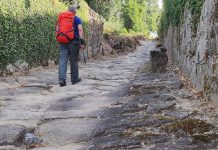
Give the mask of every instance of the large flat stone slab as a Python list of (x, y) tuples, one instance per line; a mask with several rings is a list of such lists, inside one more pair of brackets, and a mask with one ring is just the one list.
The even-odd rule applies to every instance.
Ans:
[(160, 101), (153, 103), (149, 104), (147, 111), (147, 113), (151, 114), (160, 112), (164, 110), (169, 109), (176, 105), (176, 104), (175, 100), (174, 102), (167, 102)]
[(26, 132), (26, 130), (24, 126), (18, 125), (0, 125), (0, 146), (5, 145), (10, 145), (14, 144), (19, 141), (22, 140), (23, 137)]

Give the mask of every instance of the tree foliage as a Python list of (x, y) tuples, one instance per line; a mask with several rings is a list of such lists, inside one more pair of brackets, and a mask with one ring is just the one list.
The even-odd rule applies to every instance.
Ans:
[(156, 32), (160, 14), (160, 9), (158, 5), (158, 0), (91, 0), (87, 0), (91, 8), (92, 8), (104, 17), (109, 25), (112, 29), (114, 24), (114, 29), (120, 31), (125, 31), (131, 33), (142, 33), (145, 35), (149, 35), (150, 32)]

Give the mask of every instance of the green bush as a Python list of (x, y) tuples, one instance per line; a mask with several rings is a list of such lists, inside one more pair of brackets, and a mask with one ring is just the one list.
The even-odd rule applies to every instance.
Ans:
[(20, 59), (26, 61), (32, 66), (43, 65), (47, 65), (48, 59), (56, 59), (58, 53), (56, 45), (55, 36), (55, 24), (58, 12), (61, 11), (66, 10), (66, 6), (56, 0), (2, 0), (0, 2), (0, 65), (0, 69), (4, 71), (6, 64), (13, 63)]
[[(67, 11), (67, 5), (57, 0), (0, 0), (0, 71), (3, 71), (8, 64), (13, 63), (20, 59), (25, 61), (31, 65), (29, 66), (47, 65), (49, 59), (53, 60), (57, 60), (58, 56), (58, 49), (55, 37), (55, 24), (57, 20), (57, 16), (60, 11)], [(88, 5), (82, 0), (80, 0), (81, 6), (81, 10), (77, 11), (79, 16), (80, 14), (85, 24), (85, 31), (87, 31), (88, 25)]]

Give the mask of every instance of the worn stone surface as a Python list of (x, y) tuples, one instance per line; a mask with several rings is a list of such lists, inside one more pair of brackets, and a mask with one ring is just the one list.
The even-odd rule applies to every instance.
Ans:
[(0, 125), (0, 146), (5, 145), (11, 145), (16, 144), (21, 141), (22, 141), (24, 135), (26, 131), (25, 127), (20, 125), (16, 125), (8, 124), (6, 125)]
[[(188, 121), (184, 120), (181, 124), (177, 123), (177, 120), (182, 120), (189, 117), (193, 114), (187, 110), (183, 110), (183, 108), (176, 106), (177, 101), (176, 96), (171, 96), (176, 93), (179, 97), (183, 92), (182, 98), (193, 98), (193, 95), (183, 89), (181, 81), (174, 75), (170, 73), (162, 74), (152, 74), (148, 73), (141, 74), (134, 79), (129, 89), (130, 93), (127, 95), (131, 98), (125, 98), (117, 103), (111, 108), (107, 108), (103, 113), (101, 117), (103, 121), (100, 123), (100, 127), (96, 129), (94, 139), (91, 144), (91, 149), (130, 149), (128, 145), (136, 146), (131, 149), (134, 149), (165, 150), (184, 149), (205, 149), (214, 148), (218, 145), (213, 144), (217, 140), (216, 136), (211, 136), (214, 138), (208, 138), (208, 136), (204, 136), (205, 132), (212, 130), (211, 126), (203, 121), (191, 119)], [(190, 131), (199, 132), (201, 136), (190, 136)], [(165, 132), (164, 127), (172, 124), (172, 130)], [(208, 143), (202, 142), (202, 138), (213, 145), (209, 147)], [(110, 140), (111, 137), (114, 137), (119, 143)], [(134, 143), (136, 139), (142, 143), (140, 144)], [(201, 137), (201, 140), (196, 141), (196, 137)], [(172, 89), (173, 90), (172, 95), (170, 95)], [(118, 138), (124, 139), (122, 141)], [(184, 130), (179, 130), (181, 128)]]
[[(144, 56), (148, 54), (150, 49), (155, 46), (155, 42), (145, 42), (147, 51), (144, 50), (144, 46), (139, 47), (136, 51), (125, 56), (119, 57), (119, 59), (114, 58), (105, 60), (88, 62), (87, 66), (80, 64), (80, 74), (82, 78), (82, 82), (76, 85), (71, 85), (61, 88), (58, 86), (57, 77), (57, 70), (46, 70), (30, 72), (30, 73), (24, 76), (20, 76), (7, 78), (1, 78), (1, 89), (0, 91), (2, 98), (3, 107), (0, 107), (1, 111), (0, 118), (0, 124), (4, 125), (10, 123), (23, 125), (28, 129), (36, 129), (35, 131), (36, 135), (40, 135), (45, 143), (52, 149), (66, 145), (63, 147), (71, 147), (71, 145), (80, 145), (76, 147), (82, 147), (83, 144), (75, 144), (76, 141), (87, 140), (94, 136), (94, 130), (98, 125), (102, 112), (105, 108), (110, 107), (113, 103), (117, 103), (125, 93), (122, 89), (126, 88), (126, 85), (134, 74), (136, 74), (137, 69), (142, 68), (142, 64), (147, 60)], [(66, 83), (70, 83), (69, 77)]]
[(191, 113), (190, 112), (176, 111), (166, 111), (168, 112), (164, 112), (164, 116), (174, 117), (179, 120), (181, 120), (187, 118)]
[[(67, 87), (59, 87), (57, 80), (57, 70), (47, 70), (35, 71), (23, 76), (0, 78), (0, 101), (3, 105), (0, 108), (0, 125), (17, 124), (25, 126), (29, 133), (33, 133), (38, 138), (44, 141), (39, 144), (33, 144), (35, 150), (80, 150), (91, 149), (95, 150), (108, 149), (114, 150), (139, 149), (155, 149), (157, 150), (165, 148), (172, 150), (186, 148), (194, 148), (198, 149), (202, 147), (205, 149), (217, 147), (216, 124), (212, 125), (200, 118), (201, 116), (195, 109), (198, 105), (191, 103), (199, 98), (194, 95), (188, 90), (184, 86), (183, 82), (168, 68), (167, 72), (162, 74), (158, 73), (150, 73), (143, 65), (149, 62), (149, 51), (155, 48), (156, 43), (152, 41), (145, 41), (136, 51), (116, 58), (109, 58), (101, 60), (90, 61), (87, 65), (80, 64), (80, 75), (83, 81), (75, 85), (70, 85), (70, 76), (68, 73), (67, 83)], [(12, 143), (13, 147), (3, 144), (0, 148), (10, 149), (28, 149), (28, 141), (25, 145), (22, 140), (16, 144)], [(205, 128), (204, 133), (200, 128), (202, 124), (214, 128)], [(193, 134), (188, 133), (190, 128), (194, 131)], [(183, 122), (182, 126), (178, 126), (178, 121)], [(176, 129), (171, 132), (167, 129)], [(199, 125), (197, 120), (202, 120)], [(184, 119), (192, 120), (186, 122)], [(176, 130), (179, 128), (183, 130)]]
[(149, 104), (148, 108), (147, 113), (157, 113), (162, 111), (163, 110), (169, 109), (176, 105), (176, 103), (174, 102), (161, 102), (159, 103), (155, 102), (150, 104)]
[(103, 137), (98, 139), (93, 140), (95, 141), (93, 142), (98, 144), (92, 145), (88, 148), (91, 150), (102, 149), (100, 150), (115, 149), (124, 149), (137, 148), (141, 147), (141, 143), (140, 140), (134, 139), (128, 139), (117, 136), (105, 136), (107, 137)]
[(0, 146), (0, 150), (22, 150), (24, 148), (19, 148), (12, 145), (7, 145), (9, 146)]
[(41, 139), (37, 136), (33, 134), (29, 133), (26, 133), (24, 137), (24, 138), (23, 142), (27, 145), (30, 146), (36, 144), (41, 144), (42, 143), (42, 139)]

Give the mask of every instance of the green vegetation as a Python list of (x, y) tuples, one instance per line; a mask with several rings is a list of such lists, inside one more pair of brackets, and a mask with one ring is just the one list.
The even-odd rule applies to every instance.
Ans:
[[(58, 52), (57, 44), (55, 38), (55, 25), (57, 18), (58, 12), (67, 10), (67, 5), (57, 0), (1, 0), (0, 3), (0, 70), (4, 70), (6, 66), (10, 63), (14, 63), (18, 60), (23, 60), (29, 63), (31, 65), (29, 66), (47, 65), (49, 59), (53, 60), (57, 60)], [(82, 0), (81, 1), (81, 10), (77, 11), (84, 21), (84, 26), (87, 27), (88, 17), (88, 5)]]
[(158, 5), (158, 0), (86, 0), (92, 9), (93, 9), (105, 18), (106, 22), (105, 23), (105, 32), (108, 33), (114, 33), (124, 35), (142, 35), (149, 36), (150, 32), (156, 32), (157, 30), (157, 25), (159, 21), (160, 11), (160, 9)]
[(14, 63), (18, 60), (25, 60), (30, 66), (47, 65), (49, 60), (57, 60), (58, 56), (58, 46), (55, 39), (55, 25), (57, 18), (58, 12), (67, 10), (69, 3), (78, 2), (80, 6), (77, 14), (82, 18), (85, 31), (88, 34), (89, 18), (89, 9), (88, 4), (96, 11), (105, 18), (105, 33), (114, 33), (124, 35), (143, 35), (148, 36), (150, 32), (156, 32), (159, 18), (159, 13), (158, 0), (72, 0), (15, 0), (0, 0), (0, 72), (3, 71), (8, 64)]
[(1, 71), (7, 64), (12, 63), (20, 59), (27, 61), (31, 65), (36, 65), (40, 64), (45, 65), (47, 64), (47, 60), (51, 58), (56, 57), (57, 51), (54, 32), (55, 30), (54, 26), (56, 19), (57, 12), (64, 10), (67, 7), (55, 0), (1, 0), (0, 3), (0, 61), (0, 67)]
[(168, 28), (170, 24), (175, 27), (179, 27), (183, 22), (184, 18), (184, 11), (187, 7), (187, 9), (191, 10), (192, 16), (192, 31), (195, 33), (197, 29), (197, 24), (199, 23), (201, 14), (202, 7), (205, 0), (164, 0), (164, 6), (160, 22), (159, 29), (159, 35), (162, 36), (164, 35)]
[(197, 133), (201, 134), (209, 131), (213, 128), (214, 128), (213, 126), (201, 120), (197, 119), (186, 119), (184, 120), (179, 121), (169, 124), (168, 124), (162, 127), (162, 129), (163, 129), (168, 132), (177, 132), (179, 130), (183, 130), (183, 131), (192, 135)]

